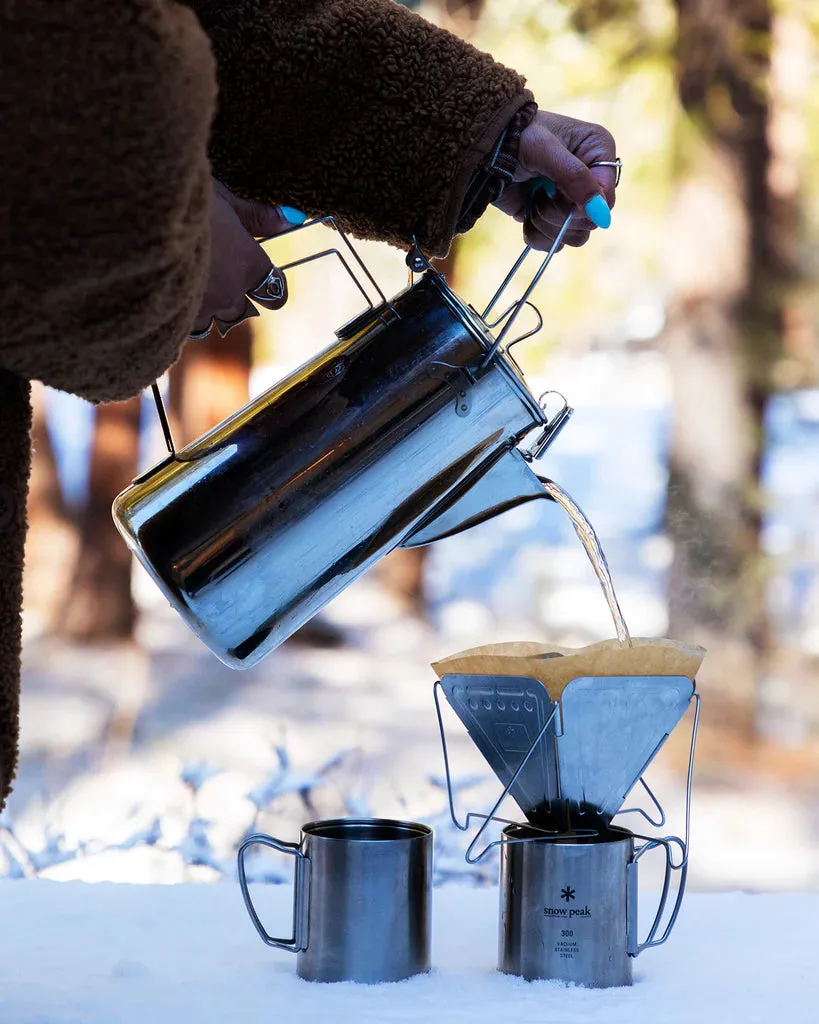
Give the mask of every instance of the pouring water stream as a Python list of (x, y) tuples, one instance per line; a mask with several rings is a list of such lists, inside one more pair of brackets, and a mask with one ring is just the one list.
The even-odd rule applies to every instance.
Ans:
[(618, 639), (622, 645), (634, 646), (617, 598), (608, 564), (596, 533), (583, 511), (570, 495), (553, 481), (544, 478), (540, 478), (547, 493), (568, 515), (575, 531), (584, 548), (599, 581), (613, 619)]

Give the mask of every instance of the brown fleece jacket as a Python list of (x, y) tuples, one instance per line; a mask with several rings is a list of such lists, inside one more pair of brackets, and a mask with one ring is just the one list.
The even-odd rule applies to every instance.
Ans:
[(143, 389), (175, 360), (198, 309), (209, 259), (210, 169), (238, 194), (335, 215), (356, 234), (406, 246), (414, 233), (431, 254), (446, 253), (471, 173), (518, 109), (531, 98), (518, 75), (389, 0), (190, 0), (192, 11), (169, 0), (60, 0), (27, 0), (3, 6), (0, 16), (0, 133), (5, 145), (0, 170), (0, 804), (8, 793), (17, 759), (21, 585), (30, 445), (29, 378), (97, 401), (121, 400)]

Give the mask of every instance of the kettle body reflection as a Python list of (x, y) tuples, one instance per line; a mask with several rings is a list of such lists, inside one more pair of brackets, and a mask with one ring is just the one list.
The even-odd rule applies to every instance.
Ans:
[(128, 487), (114, 502), (113, 517), (123, 537), (175, 609), (221, 661), (235, 668), (250, 667), (275, 648), (388, 551), (445, 537), (522, 502), (546, 496), (519, 445), (532, 431), (540, 430), (535, 452), (540, 454), (572, 412), (565, 405), (551, 422), (508, 353), (501, 350), (483, 319), (452, 292), (441, 275), (427, 266), (420, 279), (389, 301), (381, 301), (340, 330), (329, 347), (198, 440), (171, 455)]

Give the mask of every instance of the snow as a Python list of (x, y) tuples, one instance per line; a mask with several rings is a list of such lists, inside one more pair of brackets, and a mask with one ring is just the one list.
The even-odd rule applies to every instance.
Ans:
[[(359, 616), (347, 647), (323, 650), (286, 645), (248, 673), (233, 673), (215, 660), (169, 610), (145, 616), (141, 627), (148, 640), (142, 648), (114, 650), (74, 649), (45, 638), (28, 642), (23, 692), (21, 769), (8, 805), (0, 819), (0, 875), (60, 881), (174, 883), (235, 879), (235, 850), (244, 835), (258, 829), (294, 840), (303, 821), (337, 816), (373, 814), (427, 821), (437, 829), (437, 880), (492, 883), (497, 871), (491, 858), (470, 870), (462, 859), (468, 839), (449, 825), (430, 664), (443, 654), (482, 642), (479, 634), (456, 639), (389, 608), (372, 581), (359, 581), (332, 610), (336, 621)], [(808, 779), (800, 786), (786, 775), (765, 780), (741, 765), (715, 764), (705, 756), (695, 765), (690, 890), (819, 890), (819, 821), (816, 789)], [(448, 737), (460, 813), (489, 810), (498, 795), (497, 781), (453, 715)], [(684, 830), (684, 789), (679, 767), (662, 752), (648, 779), (667, 811), (669, 832)], [(648, 884), (660, 884), (658, 864), (644, 859)], [(516, 627), (500, 628), (488, 634), (499, 640), (519, 638)], [(288, 878), (289, 864), (264, 876), (269, 881)], [(689, 719), (680, 725), (678, 749), (685, 746)], [(72, 730), (63, 734), (66, 709), (72, 709)]]
[[(815, 1020), (819, 994), (819, 894), (689, 894), (676, 929), (666, 946), (645, 952), (636, 962), (633, 988), (595, 991), (544, 982), (528, 983), (495, 972), (497, 891), (453, 885), (434, 891), (433, 973), (395, 986), (315, 985), (296, 978), (294, 956), (264, 947), (250, 926), (236, 884), (156, 886), (34, 881), (0, 883), (3, 926), (0, 936), (0, 1020), (5, 1024), (170, 1024), (224, 1024), (245, 1019), (313, 1024), (435, 1020), (439, 1024), (530, 1017), (532, 1022), (605, 1024), (764, 1024)], [(290, 921), (290, 887), (267, 886), (256, 896), (271, 926)]]

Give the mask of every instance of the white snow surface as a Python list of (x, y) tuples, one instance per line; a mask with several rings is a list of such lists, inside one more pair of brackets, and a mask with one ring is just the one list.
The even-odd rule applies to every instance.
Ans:
[[(376, 986), (310, 984), (296, 978), (294, 956), (264, 947), (247, 919), (236, 884), (156, 886), (32, 880), (0, 883), (3, 926), (0, 932), (0, 1021), (4, 1024), (222, 1024), (237, 1021), (351, 1022), (434, 1021), (439, 1024), (510, 1019), (553, 1024), (649, 1024), (765, 1024), (815, 1021), (819, 995), (819, 894), (689, 894), (673, 936), (664, 947), (645, 952), (636, 962), (633, 988), (595, 991), (549, 982), (530, 983), (496, 973), (497, 890), (450, 886), (434, 891), (434, 972), (402, 983)], [(256, 897), (268, 925), (286, 930), (290, 918), (290, 889), (284, 886), (266, 886)], [(655, 897), (647, 895), (641, 908), (646, 921)]]

